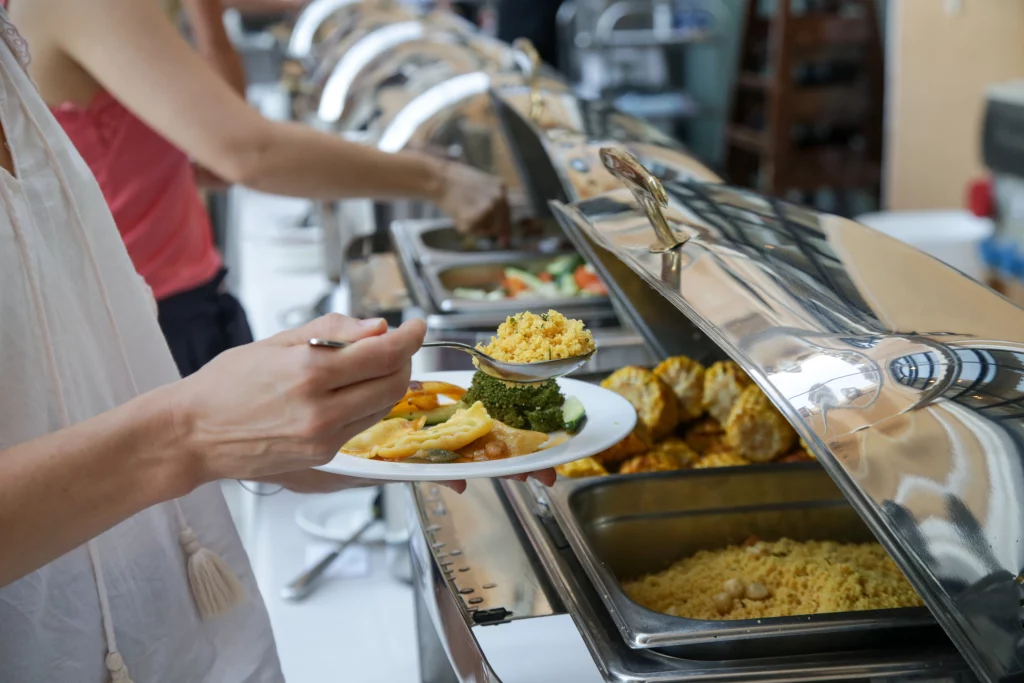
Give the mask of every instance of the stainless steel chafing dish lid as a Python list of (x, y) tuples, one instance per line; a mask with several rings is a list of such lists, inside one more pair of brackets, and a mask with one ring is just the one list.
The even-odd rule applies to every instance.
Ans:
[(379, 18), (395, 21), (410, 20), (420, 18), (437, 28), (444, 28), (469, 33), (475, 32), (476, 28), (472, 23), (450, 12), (435, 10), (424, 13), (420, 8), (410, 6), (394, 0), (314, 0), (305, 6), (296, 19), (287, 48), (287, 55), (291, 58), (301, 60), (315, 58), (317, 52), (332, 47), (357, 30), (366, 23)]
[(344, 45), (344, 50), (338, 49), (339, 59), (331, 64), (328, 59), (320, 67), (320, 72), (314, 75), (313, 82), (322, 83), (317, 113), (322, 122), (336, 123), (342, 116), (353, 85), (362, 72), (378, 58), (401, 45), (413, 42), (429, 40), (452, 43), (456, 40), (455, 36), (436, 31), (420, 20), (410, 20), (390, 23), (370, 30), (349, 44)]
[[(390, 152), (411, 149), (431, 150), (435, 153), (445, 154), (502, 177), (513, 194), (521, 192), (524, 170), (516, 162), (516, 155), (495, 116), (493, 92), (511, 89), (539, 93), (543, 96), (565, 95), (566, 101), (572, 100), (568, 85), (559, 79), (547, 76), (529, 41), (518, 41), (512, 53), (515, 62), (510, 69), (495, 68), (464, 73), (441, 82), (421, 93), (390, 118), (377, 140), (378, 149)], [(532, 211), (547, 211), (546, 196), (542, 202), (532, 204)], [(563, 111), (567, 117), (573, 116), (571, 107)]]
[(288, 57), (303, 60), (312, 56), (319, 42), (324, 40), (332, 32), (341, 26), (351, 26), (365, 10), (366, 6), (363, 0), (314, 0), (305, 6), (296, 19), (287, 48)]
[(684, 148), (645, 123), (598, 102), (565, 98), (558, 100), (561, 110), (575, 115), (570, 122), (567, 116), (561, 125), (550, 113), (551, 94), (543, 93), (541, 102), (532, 107), (522, 97), (522, 86), (495, 89), (492, 94), (495, 102), (495, 110), (505, 138), (509, 141), (531, 205), (538, 206), (545, 215), (548, 200), (571, 202), (591, 197), (621, 186), (621, 182), (607, 171), (600, 159), (600, 150), (609, 145), (618, 145), (639, 157), (658, 178), (721, 182), (717, 175), (686, 152)]
[(608, 153), (604, 160), (627, 187), (574, 205), (553, 203), (555, 214), (574, 242), (586, 237), (616, 255), (750, 374), (807, 441), (819, 460), (906, 575), (977, 674), (986, 681), (1024, 681), (1024, 627), (1022, 621), (1024, 550), (1024, 311), (991, 290), (913, 248), (852, 221), (723, 186), (689, 182), (660, 184), (626, 155)]
[[(375, 28), (338, 47), (338, 59), (335, 63), (326, 58), (312, 80), (319, 91), (318, 118), (327, 123), (339, 123), (354, 98), (364, 100), (375, 95), (374, 84), (380, 81), (380, 77), (367, 79), (366, 74), (395, 51), (408, 53), (414, 57), (419, 53), (430, 53), (439, 60), (452, 62), (453, 73), (461, 73), (474, 69), (497, 75), (532, 71), (522, 51), (477, 34), (453, 29), (444, 23), (416, 19), (389, 23)], [(538, 68), (538, 80), (547, 88), (567, 88), (561, 78)], [(401, 76), (399, 69), (413, 66), (398, 59), (393, 67), (394, 73), (382, 72), (381, 77)], [(473, 69), (464, 65), (467, 60), (473, 61)]]
[[(479, 55), (459, 43), (425, 40), (415, 40), (398, 45), (367, 62), (349, 84), (339, 118), (329, 123), (338, 131), (364, 131), (374, 140), (402, 109), (424, 92), (458, 75), (481, 70), (484, 65)], [(326, 100), (321, 100), (321, 115), (324, 110)]]

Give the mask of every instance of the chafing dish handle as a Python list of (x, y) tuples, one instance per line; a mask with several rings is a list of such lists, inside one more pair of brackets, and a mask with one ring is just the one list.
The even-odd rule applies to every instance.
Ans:
[(660, 181), (652, 174), (629, 152), (618, 148), (601, 148), (600, 155), (602, 162), (609, 173), (624, 183), (634, 196), (654, 228), (660, 242), (650, 248), (652, 252), (659, 253), (673, 251), (687, 242), (688, 236), (678, 236), (665, 219), (662, 208), (668, 206), (668, 197)]
[(529, 116), (534, 124), (540, 125), (544, 102), (539, 87), (539, 78), (542, 62), (539, 54), (532, 42), (523, 36), (514, 41), (513, 47), (519, 55), (521, 59), (529, 65), (524, 71), (530, 90), (530, 109)]

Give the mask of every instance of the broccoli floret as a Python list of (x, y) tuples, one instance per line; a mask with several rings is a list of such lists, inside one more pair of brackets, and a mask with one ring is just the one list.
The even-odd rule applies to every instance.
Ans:
[(491, 417), (511, 427), (519, 429), (528, 429), (545, 433), (556, 431), (562, 427), (561, 408), (565, 400), (554, 379), (543, 383), (525, 385), (509, 384), (478, 371), (474, 375), (471, 385), (461, 401), (470, 406), (477, 401), (481, 401)]
[(563, 429), (564, 425), (564, 419), (561, 405), (529, 411), (526, 416), (532, 431), (548, 433), (557, 431)]

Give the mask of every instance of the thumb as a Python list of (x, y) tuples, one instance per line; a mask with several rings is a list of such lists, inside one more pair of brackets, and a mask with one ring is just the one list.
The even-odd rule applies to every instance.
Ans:
[(269, 339), (273, 343), (284, 346), (290, 346), (304, 344), (313, 338), (342, 342), (353, 342), (369, 337), (378, 336), (386, 332), (388, 328), (385, 320), (380, 318), (362, 320), (335, 313), (331, 313), (316, 319), (300, 327), (282, 332)]

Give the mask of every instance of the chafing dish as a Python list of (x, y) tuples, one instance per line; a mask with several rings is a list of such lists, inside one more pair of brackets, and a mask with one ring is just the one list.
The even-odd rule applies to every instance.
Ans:
[(437, 27), (466, 32), (475, 32), (475, 26), (455, 14), (441, 11), (424, 11), (425, 8), (391, 0), (314, 0), (305, 6), (297, 18), (288, 43), (288, 56), (295, 59), (313, 62), (319, 57), (323, 57), (358, 31), (370, 25), (381, 26), (380, 17), (392, 22), (420, 19)]
[(287, 53), (290, 58), (300, 60), (308, 60), (313, 58), (324, 43), (345, 33), (370, 11), (377, 8), (364, 0), (314, 0), (305, 6), (296, 19), (288, 44)]
[[(505, 88), (494, 91), (495, 111), (504, 137), (511, 141), (518, 167), (530, 170), (524, 176), (525, 191), (531, 205), (539, 206), (550, 200), (570, 202), (593, 197), (621, 187), (621, 183), (606, 170), (600, 158), (600, 149), (610, 145), (626, 149), (641, 159), (656, 177), (664, 180), (683, 179), (717, 183), (722, 181), (715, 173), (686, 153), (684, 148), (654, 128), (601, 102), (574, 99), (569, 110), (573, 113), (560, 124), (550, 116), (546, 102), (560, 101), (545, 92), (537, 102), (523, 97), (521, 89)], [(558, 111), (567, 108), (564, 101)]]
[(673, 562), (702, 550), (739, 544), (752, 535), (762, 539), (827, 540), (850, 543), (872, 542), (874, 537), (824, 471), (815, 464), (745, 466), (727, 474), (715, 469), (681, 471), (671, 476), (624, 477), (566, 482), (547, 495), (555, 517), (629, 647), (650, 648), (689, 659), (722, 659), (807, 654), (830, 649), (835, 651), (877, 648), (891, 639), (922, 644), (944, 641), (941, 631), (925, 608), (809, 615), (741, 621), (700, 621), (656, 613), (635, 603), (623, 592), (620, 582), (663, 570)]
[(532, 256), (563, 254), (573, 249), (555, 219), (523, 219), (529, 226), (515, 231), (508, 247), (504, 248), (494, 239), (460, 234), (453, 226), (450, 219), (403, 221), (392, 226), (395, 241), (409, 244), (417, 262), (426, 264), (459, 262), (474, 263), (483, 260), (528, 258)]
[[(391, 226), (392, 243), (410, 297), (428, 326), (428, 340), (457, 341), (472, 345), (488, 341), (507, 316), (524, 310), (524, 301), (487, 303), (468, 302), (468, 307), (447, 296), (440, 274), (454, 269), (478, 267), (480, 263), (500, 267), (504, 263), (538, 258), (537, 242), (527, 242), (515, 250), (473, 252), (445, 249), (451, 246), (460, 246), (449, 219), (395, 221)], [(581, 372), (588, 373), (607, 373), (627, 364), (649, 364), (651, 359), (641, 340), (632, 330), (622, 328), (619, 318), (606, 300), (581, 298), (559, 303), (561, 312), (586, 321), (602, 350)], [(473, 369), (470, 357), (462, 352), (433, 348), (420, 353), (422, 365), (419, 371)], [(552, 306), (553, 302), (545, 301), (544, 306)]]
[(611, 308), (607, 296), (563, 296), (549, 297), (524, 295), (514, 298), (490, 300), (479, 300), (459, 295), (459, 289), (479, 289), (492, 292), (500, 287), (508, 268), (529, 272), (538, 270), (555, 257), (535, 257), (470, 264), (441, 266), (429, 265), (424, 268), (423, 272), (435, 302), (442, 311), (499, 310), (510, 315), (526, 310), (539, 310), (556, 309), (571, 317), (573, 308), (584, 303)]
[[(477, 301), (458, 297), (454, 290), (460, 287), (496, 288), (500, 283), (506, 266), (529, 268), (536, 263), (572, 254), (561, 249), (545, 255), (530, 248), (540, 247), (539, 242), (525, 242), (520, 249), (477, 252), (445, 249), (445, 245), (456, 246), (455, 232), (449, 219), (395, 221), (391, 226), (392, 242), (412, 298), (428, 317), (428, 326), (433, 330), (464, 330), (473, 337), (474, 342), (487, 340), (506, 316), (531, 308), (555, 308), (569, 316), (584, 320), (593, 327), (603, 329), (620, 327), (607, 297), (564, 297), (557, 299), (513, 299), (493, 301)], [(638, 342), (634, 335), (628, 335), (635, 350)], [(555, 238), (555, 245), (561, 246), (565, 243)]]
[[(684, 174), (662, 183), (617, 145), (598, 158), (622, 187), (582, 201), (554, 201), (552, 209), (569, 237), (608, 282), (620, 315), (644, 338), (655, 358), (680, 352), (707, 361), (728, 356), (740, 364), (799, 432), (820, 463), (561, 481), (549, 492), (513, 482), (493, 483), (491, 515), (511, 515), (518, 525), (507, 543), (522, 543), (537, 559), (536, 580), (549, 582), (561, 603), (547, 606), (570, 614), (604, 681), (965, 680), (1010, 681), (1024, 678), (1024, 515), (1024, 311), (990, 290), (916, 250), (859, 224)], [(880, 541), (929, 608), (827, 615), (749, 623), (699, 622), (654, 614), (627, 600), (616, 579), (656, 568), (705, 544), (718, 545), (749, 533)], [(454, 602), (463, 612), (464, 633), (440, 626), (441, 637), (487, 662), (470, 603), (456, 574), (443, 578), (450, 590), (432, 599)], [(427, 540), (464, 522), (436, 516), (420, 497), (421, 532)], [(505, 605), (488, 607), (501, 623), (532, 615)], [(495, 568), (485, 554), (469, 558), (478, 573)], [(434, 551), (431, 561), (440, 563), (449, 547)]]

